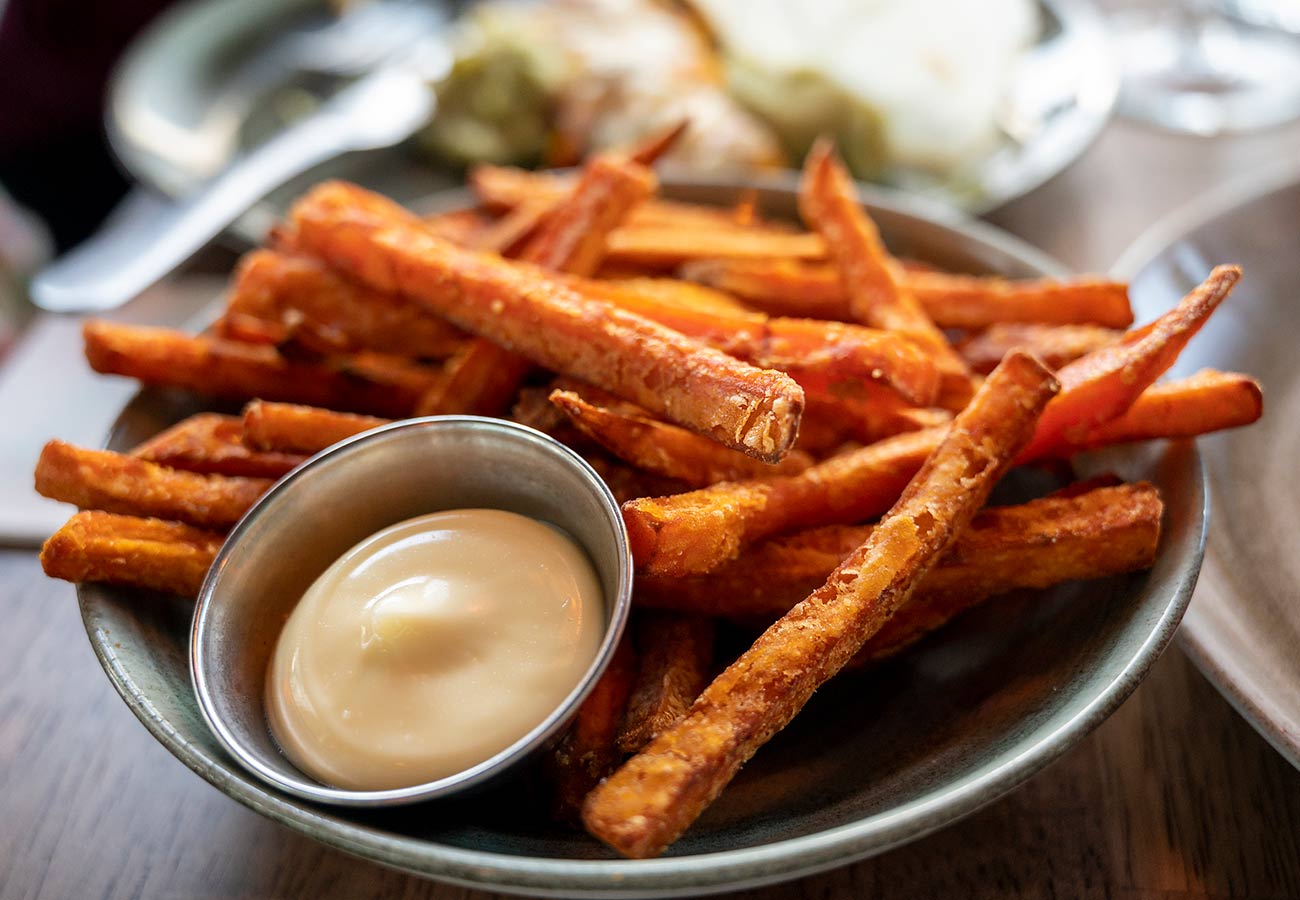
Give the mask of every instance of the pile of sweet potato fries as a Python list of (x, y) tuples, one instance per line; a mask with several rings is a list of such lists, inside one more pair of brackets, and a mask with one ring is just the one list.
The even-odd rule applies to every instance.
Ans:
[[(264, 248), (247, 254), (235, 275), (223, 318), (204, 336), (96, 321), (85, 326), (86, 355), (95, 371), (246, 403), (242, 416), (206, 413), (185, 420), (126, 454), (49, 443), (35, 471), (39, 492), (82, 508), (46, 545), (41, 560), (52, 577), (130, 585), (193, 598), (226, 532), (274, 481), (318, 450), (398, 416), (465, 413), (507, 417), (545, 431), (581, 452), (622, 501), (638, 575), (633, 623), (610, 667), (547, 762), (556, 813), (631, 858), (665, 850), (829, 678), (896, 653), (978, 603), (1005, 592), (1141, 570), (1155, 559), (1163, 504), (1154, 486), (1098, 479), (1016, 506), (984, 508), (990, 489), (1013, 464), (1062, 463), (1077, 451), (1136, 440), (1188, 437), (1251, 423), (1262, 414), (1260, 387), (1248, 376), (1213, 371), (1155, 385), (1240, 277), (1238, 268), (1223, 265), (1159, 320), (1134, 329), (1125, 284), (1098, 279), (1018, 281), (936, 271), (891, 257), (831, 147), (819, 143), (807, 159), (799, 199), (805, 229), (763, 217), (750, 196), (725, 209), (662, 200), (651, 164), (672, 136), (643, 147), (591, 159), (578, 173), (552, 174), (483, 167), (471, 174), (480, 206), (424, 218), (348, 183), (323, 183), (301, 199)], [(736, 660), (716, 658), (715, 628), (720, 619), (762, 632)]]

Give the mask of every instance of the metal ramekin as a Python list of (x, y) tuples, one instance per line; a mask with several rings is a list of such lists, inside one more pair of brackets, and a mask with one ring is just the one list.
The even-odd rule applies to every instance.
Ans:
[[(351, 806), (395, 805), (444, 797), (484, 783), (533, 755), (557, 737), (608, 664), (624, 628), (631, 601), (633, 565), (618, 504), (600, 477), (574, 451), (533, 429), (500, 420), (465, 416), (444, 416), (403, 421), (369, 431), (328, 448), (282, 479), (241, 519), (222, 548), (203, 585), (194, 614), (190, 650), (191, 674), (201, 712), (222, 746), (245, 768), (275, 788), (317, 802)], [(280, 751), (271, 736), (264, 707), (265, 683), (269, 662), (285, 620), (308, 586), (342, 553), (378, 530), (418, 515), (457, 508), (496, 508), (515, 512), (561, 526), (585, 548), (597, 571), (605, 596), (606, 629), (595, 660), (561, 704), (525, 736), (486, 761), (453, 775), (410, 787), (371, 791), (348, 790), (327, 786), (297, 770)]]

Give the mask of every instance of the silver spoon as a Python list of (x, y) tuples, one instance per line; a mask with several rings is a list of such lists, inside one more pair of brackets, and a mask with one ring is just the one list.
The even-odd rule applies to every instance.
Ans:
[(193, 197), (181, 200), (143, 223), (133, 219), (105, 229), (37, 274), (29, 288), (36, 306), (51, 312), (94, 312), (114, 309), (130, 301), (193, 255), (271, 191), (313, 167), (348, 152), (391, 147), (409, 138), (433, 116), (437, 102), (431, 85), (448, 71), (452, 57), (441, 34), (417, 42), (402, 61), (377, 70), (344, 88), (314, 112), (236, 162)]

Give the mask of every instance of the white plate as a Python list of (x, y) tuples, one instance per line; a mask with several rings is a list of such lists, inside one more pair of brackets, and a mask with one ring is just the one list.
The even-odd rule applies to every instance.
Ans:
[(1149, 231), (1116, 266), (1117, 276), (1130, 278), (1138, 320), (1167, 307), (1218, 262), (1238, 262), (1244, 267), (1243, 281), (1181, 358), (1172, 372), (1186, 374), (1209, 367), (1251, 373), (1264, 384), (1264, 419), (1247, 429), (1200, 440), (1209, 480), (1212, 526), (1199, 586), (1183, 624), (1182, 639), (1191, 657), (1221, 692), (1292, 764), (1300, 768), (1300, 554), (1295, 553), (1300, 527), (1300, 365), (1300, 168), (1293, 164), (1227, 186), (1175, 213)]
[[(268, 91), (268, 84), (291, 77), (276, 70), (275, 35), (324, 19), (324, 0), (196, 0), (166, 14), (135, 43), (116, 73), (110, 89), (107, 123), (113, 150), (138, 179), (171, 195), (183, 195), (218, 173), (235, 153), (264, 139), (283, 120), (276, 107), (285, 105), (284, 91)], [(1038, 42), (1024, 59), (1010, 85), (1002, 116), (1004, 137), (997, 149), (971, 169), (943, 178), (916, 171), (899, 171), (887, 185), (918, 193), (977, 214), (989, 211), (1029, 192), (1068, 166), (1088, 148), (1109, 119), (1117, 91), (1117, 74), (1102, 22), (1089, 4), (1067, 0), (1040, 0), (1042, 31)], [(407, 202), (459, 181), (458, 173), (440, 169), (410, 152), (387, 152), (340, 161), (277, 193), (237, 224), (235, 233), (255, 242), (302, 188), (323, 175), (346, 177)]]

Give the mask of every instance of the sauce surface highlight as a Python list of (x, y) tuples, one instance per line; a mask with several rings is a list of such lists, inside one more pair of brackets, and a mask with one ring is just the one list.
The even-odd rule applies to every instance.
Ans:
[(323, 783), (354, 790), (378, 790), (416, 785), (461, 772), (503, 750), (544, 720), (577, 684), (597, 653), (605, 623), (602, 591), (592, 563), (575, 540), (543, 522), (501, 510), (471, 509), (441, 512), (404, 521), (366, 538), (340, 557), (308, 589), (287, 620), (272, 657), (267, 685), (267, 714), (273, 736), (291, 762)]

